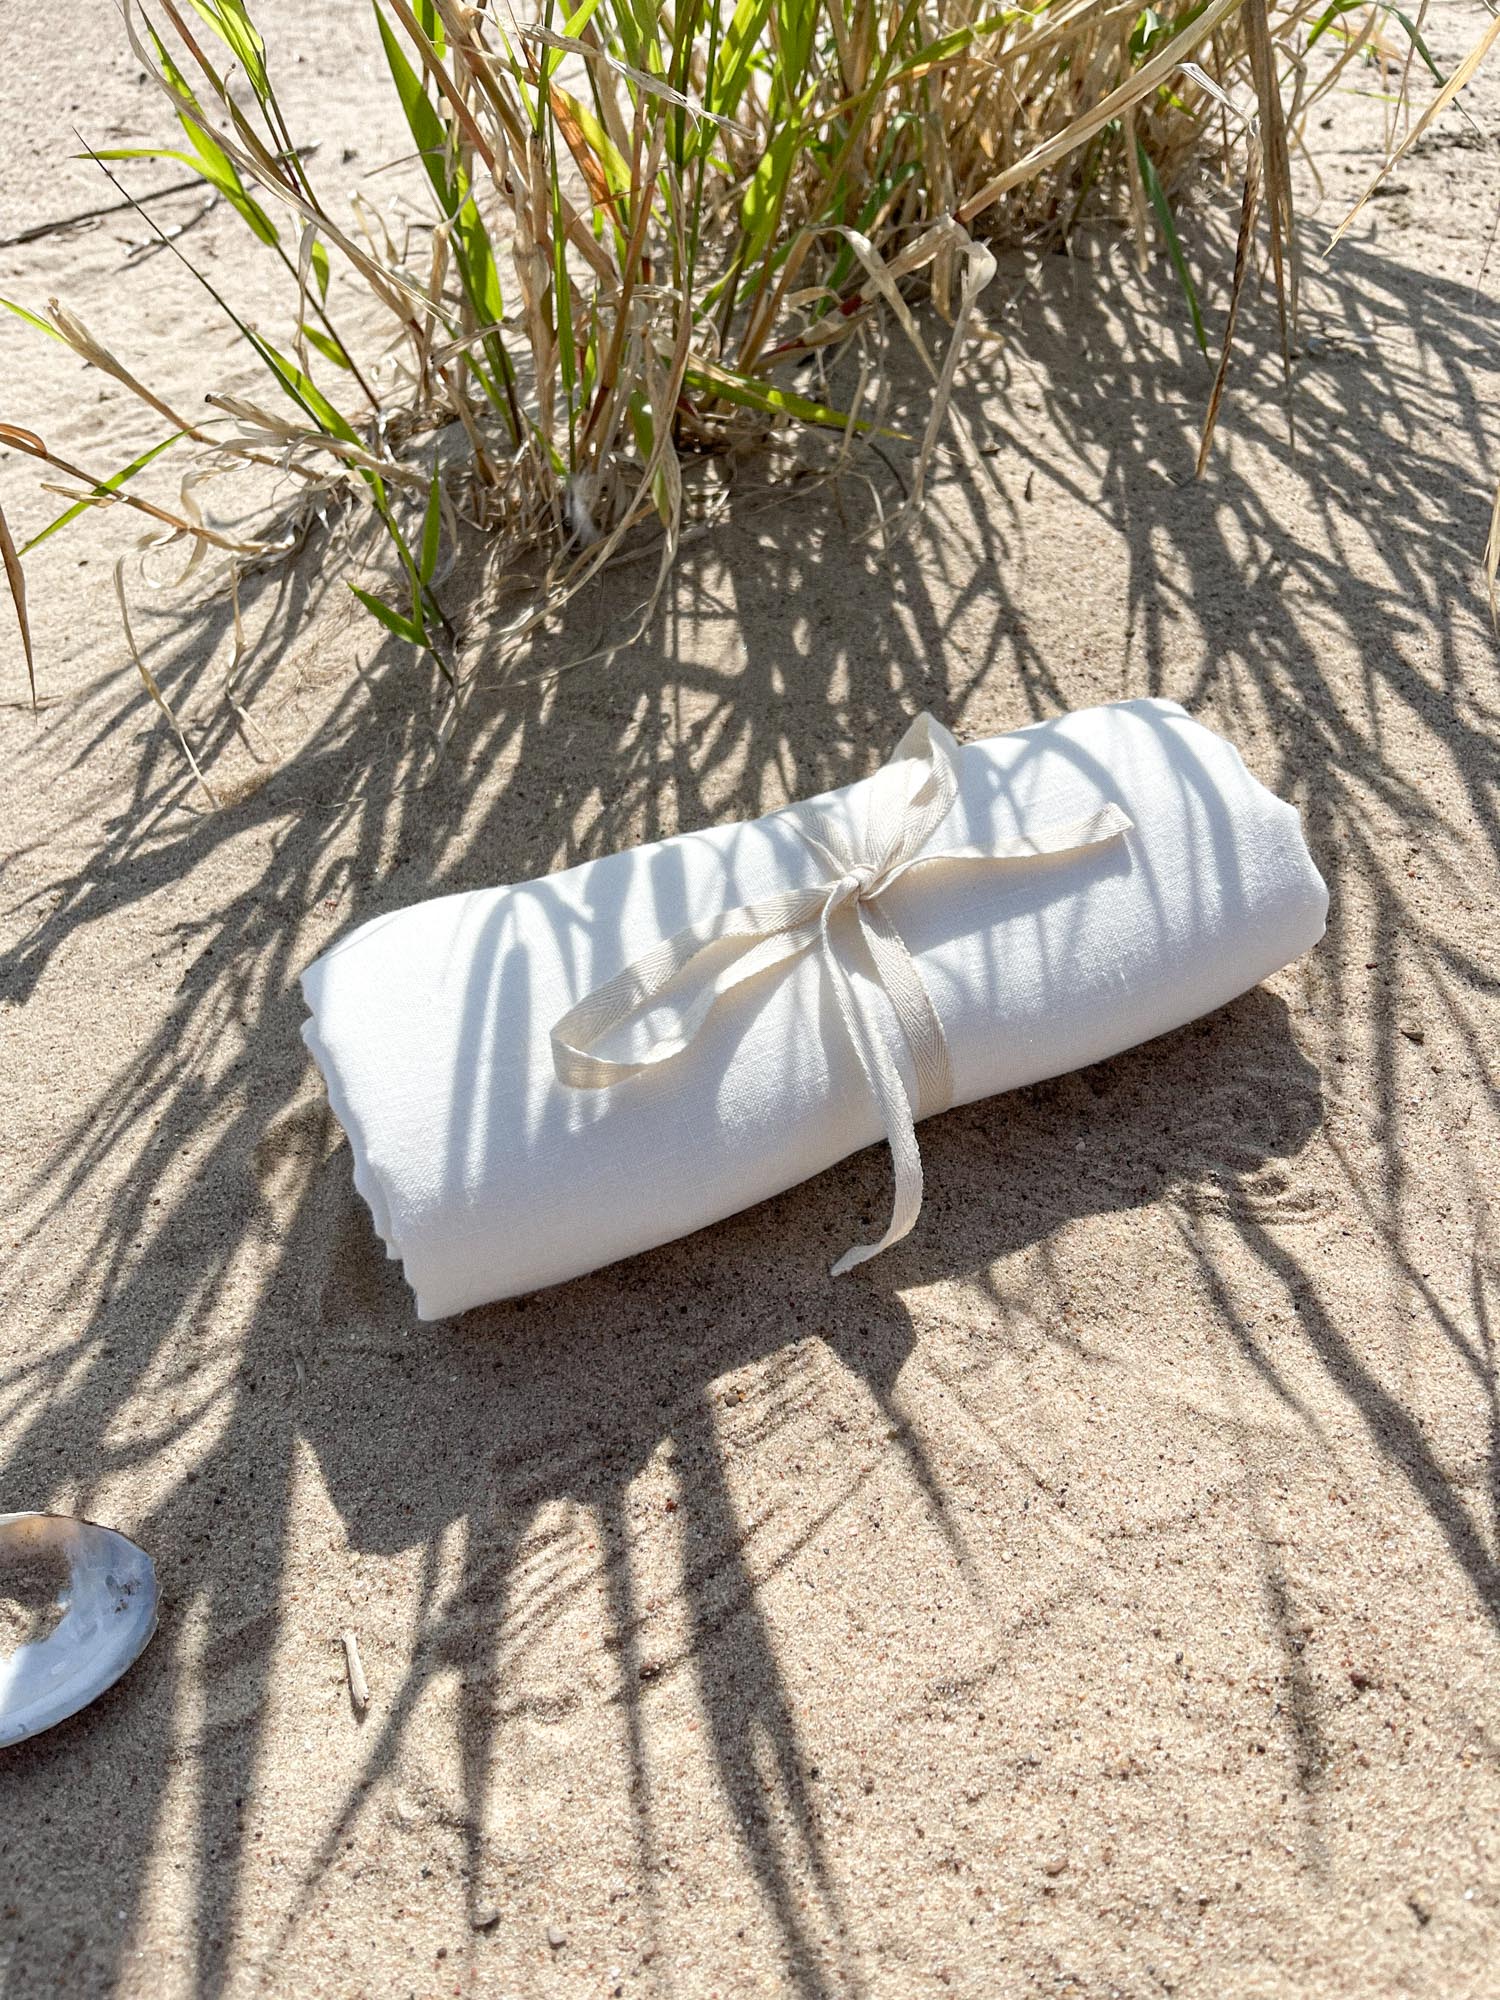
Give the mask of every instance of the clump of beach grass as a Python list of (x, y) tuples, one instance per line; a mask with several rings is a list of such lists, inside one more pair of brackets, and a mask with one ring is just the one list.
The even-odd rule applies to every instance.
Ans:
[[(591, 0), (515, 18), (480, 0), (373, 0), (371, 21), (405, 121), (386, 151), (421, 163), (430, 226), (399, 245), (366, 192), (333, 187), (310, 134), (292, 132), (276, 89), (276, 61), (243, 0), (121, 0), (125, 34), (177, 129), (173, 144), (93, 152), (121, 193), (138, 160), (184, 163), (244, 222), (244, 253), (281, 264), (287, 323), (277, 342), (237, 315), (229, 283), (194, 274), (260, 366), (263, 395), (211, 395), (212, 416), (189, 418), (62, 303), (11, 309), (121, 383), (161, 418), (163, 437), (107, 475), (63, 460), (23, 425), (0, 423), (0, 438), (64, 480), (65, 511), (19, 550), (0, 516), (0, 544), (36, 693), (22, 563), (31, 548), (95, 508), (125, 504), (146, 516), (152, 541), (185, 544), (188, 572), (213, 555), (232, 591), (242, 565), (291, 553), (307, 510), (347, 503), (365, 510), (387, 544), (394, 586), (344, 579), (373, 620), (434, 660), (457, 713), (453, 634), (440, 589), (462, 527), (544, 552), (547, 562), (517, 636), (607, 565), (633, 530), (656, 523), (658, 591), (684, 530), (684, 461), (789, 425), (832, 429), (849, 441), (875, 426), (864, 368), (841, 407), (827, 401), (818, 364), (880, 323), (917, 344), (934, 384), (910, 505), (944, 426), (973, 313), (1000, 244), (1065, 240), (1081, 223), (1112, 215), (1173, 267), (1193, 339), (1209, 354), (1208, 319), (1176, 226), (1181, 193), (1207, 157), (1242, 190), (1241, 227), (1204, 422), (1200, 467), (1214, 431), (1244, 279), (1263, 250), (1279, 304), (1284, 352), (1297, 289), (1290, 164), (1311, 110), (1353, 64), (1377, 67), (1382, 90), (1399, 101), (1414, 60), (1433, 68), (1416, 15), (1352, 0), (1204, 0), (1176, 9), (1071, 0), (979, 12), (960, 0)], [(228, 534), (208, 523), (191, 494), (205, 474), (244, 464), (299, 482), (300, 502), (268, 509), (261, 532)], [(167, 451), (192, 460), (176, 507), (140, 498), (132, 482)], [(929, 356), (908, 301), (920, 286), (946, 323), (944, 358)], [(142, 681), (176, 728), (165, 698), (130, 636)], [(189, 257), (140, 209), (174, 256)]]

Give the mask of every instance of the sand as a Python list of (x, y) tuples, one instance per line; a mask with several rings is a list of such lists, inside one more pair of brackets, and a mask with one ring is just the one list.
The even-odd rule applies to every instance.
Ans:
[[(209, 813), (123, 651), (109, 569), (137, 532), (118, 516), (53, 539), (30, 566), (41, 715), (2, 609), (0, 1507), (76, 1509), (126, 1529), (157, 1559), (162, 1630), (133, 1673), (88, 1713), (0, 1759), (0, 1994), (609, 1996), (1486, 1996), (1500, 1988), (1500, 1416), (1495, 1382), (1500, 684), (1481, 568), (1500, 431), (1493, 267), (1481, 278), (1500, 155), (1452, 117), (1307, 284), (1289, 445), (1269, 298), (1254, 298), (1212, 468), (1188, 484), (1208, 379), (1164, 263), (1141, 277), (1117, 236), (1002, 265), (963, 394), (983, 454), (942, 458), (921, 525), (887, 554), (871, 522), (900, 498), (881, 460), (769, 500), (744, 466), (721, 524), (688, 546), (660, 615), (629, 651), (517, 690), (485, 670), (506, 603), (492, 579), (461, 580), (472, 709), (434, 774), (427, 680), (350, 610), (326, 541), (247, 589), (249, 750), (218, 697), (233, 640), (222, 596), (136, 591), (140, 638), (230, 804)], [(1086, 703), (1149, 692), (1181, 698), (1300, 808), (1333, 905), (1319, 950), (1212, 1018), (1111, 1063), (926, 1125), (927, 1208), (911, 1239), (835, 1284), (826, 1259), (889, 1200), (878, 1151), (723, 1227), (540, 1297), (425, 1328), (377, 1247), (300, 1039), (296, 972), (353, 922), (428, 894), (525, 876), (661, 832), (750, 813), (873, 768), (922, 705), (971, 738)], [(147, 115), (110, 9), (68, 24), (26, 0), (0, 22), (1, 237), (98, 201), (65, 128), (124, 144)], [(186, 402), (251, 378), (167, 254), (130, 259), (122, 217), (0, 251), (0, 291), (37, 303), (55, 291)], [(162, 435), (114, 384), (11, 323), (0, 328), (1, 413), (102, 467)], [(1317, 248), (1374, 159), (1380, 106), (1346, 94), (1319, 129)], [(381, 90), (367, 63), (322, 105), (330, 168), (366, 166)], [(344, 3), (303, 15), (294, 120), (367, 25)], [(630, 607), (641, 567), (547, 635), (529, 665), (556, 670)], [(216, 210), (183, 241), (244, 290), (234, 219)], [(23, 537), (56, 506), (11, 455), (0, 493)], [(1431, 24), (1434, 54), (1451, 63), (1476, 17), (1455, 6)], [(343, 1632), (357, 1634), (371, 1702), (354, 1712)], [(1229, 201), (1204, 206), (1196, 240), (1233, 236)], [(1476, 118), (1500, 112), (1498, 72), (1473, 92)]]

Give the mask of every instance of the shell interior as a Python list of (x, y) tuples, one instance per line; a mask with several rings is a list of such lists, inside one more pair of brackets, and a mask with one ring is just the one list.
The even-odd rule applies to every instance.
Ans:
[(121, 1677), (140, 1655), (156, 1630), (158, 1590), (153, 1563), (143, 1551), (119, 1532), (60, 1514), (0, 1514), (0, 1596), (7, 1596), (6, 1577), (27, 1576), (34, 1580), (17, 1605), (18, 1617), (0, 1629), (0, 1748), (22, 1741), (76, 1713)]

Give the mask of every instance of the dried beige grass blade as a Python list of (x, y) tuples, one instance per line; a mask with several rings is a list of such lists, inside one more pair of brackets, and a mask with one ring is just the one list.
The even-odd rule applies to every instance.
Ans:
[[(1283, 112), (1265, 0), (1244, 0), (1243, 14), (1258, 105), (1264, 191), (1277, 303), (1284, 385), (1290, 390), (1291, 358), (1290, 329), (1297, 307), (1293, 196)], [(1293, 419), (1288, 399), (1288, 429)]]
[(1134, 108), (1130, 107), (1122, 115), (1123, 148), (1126, 158), (1136, 270), (1143, 275), (1149, 270), (1149, 244), (1145, 195), (1137, 150), (1137, 139)]
[[(451, 108), (466, 139), (483, 162), (495, 186), (504, 195), (504, 174), (495, 149), (478, 125), (462, 93), (404, 0), (388, 0), (389, 6), (406, 31), (437, 91)], [(559, 207), (568, 240), (607, 284), (612, 282), (615, 274), (608, 253), (596, 241), (589, 226), (565, 196), (559, 196)], [(484, 52), (464, 38), (462, 44), (471, 72), (478, 77)], [(513, 147), (522, 135), (519, 129), (504, 134)]]
[(932, 361), (913, 316), (900, 292), (888, 266), (868, 238), (859, 231), (850, 227), (841, 227), (835, 232), (847, 240), (879, 296), (884, 300), (935, 382), (939, 380), (939, 372)]
[(1384, 163), (1331, 237), (1328, 247), (1329, 253), (1357, 218), (1382, 180), (1412, 148), (1436, 118), (1468, 83), (1500, 35), (1500, 14), (1492, 19), (1479, 40), (1458, 65), (1401, 144)]
[(33, 648), (27, 612), (24, 572), (3, 509), (0, 507), (0, 556), (3, 560), (18, 621), (27, 670), (32, 709), (36, 710), (36, 689)]
[(901, 522), (910, 521), (921, 505), (929, 463), (948, 412), (960, 357), (976, 300), (995, 275), (996, 259), (988, 247), (964, 234), (964, 273), (961, 295), (944, 364), (934, 392), (932, 409), (918, 454), (910, 497), (902, 509)]
[[(832, 315), (796, 339), (778, 346), (763, 360), (741, 358), (740, 367), (748, 372), (752, 365), (763, 368), (847, 339), (860, 325), (879, 293), (873, 277), (869, 285), (862, 285), (854, 300), (846, 299), (837, 315)], [(898, 254), (882, 261), (883, 274), (892, 284), (929, 264), (944, 244), (952, 242), (958, 226), (949, 217), (930, 228)]]
[[(234, 439), (215, 439), (148, 387), (93, 335), (77, 315), (53, 298), (48, 301), (49, 316), (60, 337), (85, 361), (110, 376), (164, 418), (176, 429), (206, 448), (233, 455), (262, 466), (274, 466), (272, 462)], [(61, 465), (63, 461), (52, 459), (52, 463)]]
[(171, 424), (174, 429), (184, 432), (199, 442), (211, 442), (203, 432), (145, 385), (101, 342), (91, 333), (78, 316), (63, 306), (55, 297), (48, 300), (49, 317), (65, 341), (82, 359), (119, 382)]
[[(214, 475), (209, 469), (196, 472), (189, 471), (179, 483), (178, 507), (192, 534), (187, 561), (176, 577), (171, 580), (171, 588), (176, 589), (186, 584), (202, 562), (208, 545), (205, 536), (206, 525), (195, 495), (196, 487)], [(178, 538), (175, 533), (159, 538), (159, 544), (164, 547)]]
[(1206, 465), (1216, 427), (1230, 364), (1234, 334), (1244, 286), (1250, 263), (1250, 252), (1262, 183), (1262, 158), (1258, 137), (1251, 135), (1232, 285), (1221, 354), (1205, 416), (1195, 468), (1195, 478), (1201, 477)]
[(1177, 37), (1092, 109), (1050, 140), (1028, 152), (958, 207), (955, 218), (966, 226), (1014, 186), (1034, 177), (1076, 148), (1153, 91), (1180, 66), (1183, 59), (1232, 14), (1247, 4), (1247, 0), (1213, 0)]
[(309, 280), (312, 270), (312, 257), (317, 235), (315, 226), (307, 221), (300, 232), (296, 271), (298, 291), (297, 320), (294, 344), (303, 373), (309, 372), (305, 324), (311, 299)]
[(133, 635), (124, 584), (124, 565), (126, 558), (121, 556), (114, 566), (114, 583), (128, 649), (145, 688), (172, 728), (192, 772), (216, 810), (220, 802), (205, 777), (175, 714), (141, 655)]
[(438, 373), (446, 388), (467, 438), (473, 457), (474, 470), (482, 484), (493, 490), (501, 484), (500, 477), (479, 429), (471, 404), (461, 384), (453, 373), (439, 365)]
[(554, 32), (537, 25), (519, 28), (519, 38), (603, 65), (615, 73), (631, 80), (645, 93), (680, 109), (695, 117), (743, 137), (751, 136), (745, 127), (728, 118), (711, 112), (662, 80), (616, 57), (598, 45)]
[(649, 190), (654, 188), (666, 140), (666, 124), (660, 124), (653, 139), (643, 175), (639, 172), (640, 142), (644, 135), (644, 105), (638, 107), (636, 142), (633, 148), (633, 181), (645, 192), (638, 202), (625, 252), (620, 292), (614, 306), (614, 323), (599, 375), (602, 392), (586, 422), (581, 443), (596, 472), (602, 461), (617, 398), (619, 375), (627, 330), (631, 324), (631, 301), (639, 273), (652, 205)]
[(0, 421), (0, 443), (7, 444), (81, 482), (87, 490), (78, 493), (59, 489), (68, 499), (93, 506), (126, 505), (178, 533), (196, 537), (233, 555), (272, 556), (283, 553), (288, 545), (262, 541), (238, 542), (202, 524), (188, 521), (135, 494), (119, 489), (105, 490), (104, 483), (51, 451), (38, 436), (14, 425)]
[[(412, 304), (422, 307), (427, 303), (419, 287), (398, 272), (378, 262), (325, 213), (309, 204), (298, 190), (288, 184), (275, 159), (259, 140), (229, 93), (216, 89), (213, 94), (234, 119), (235, 134), (216, 128), (214, 140), (233, 164), (277, 201), (315, 227), (348, 258), (376, 295), (398, 319), (403, 319)], [(132, 50), (143, 71), (162, 90), (176, 115), (180, 100), (140, 38), (131, 13), (136, 0), (120, 0), (121, 14)], [(161, 1), (183, 40), (206, 69), (196, 45), (169, 0)]]
[(852, 446), (857, 434), (860, 415), (868, 392), (871, 370), (869, 358), (861, 341), (859, 354), (860, 372), (854, 391), (849, 400), (848, 418), (841, 437), (839, 453), (833, 472), (835, 482), (844, 473), (848, 465)]

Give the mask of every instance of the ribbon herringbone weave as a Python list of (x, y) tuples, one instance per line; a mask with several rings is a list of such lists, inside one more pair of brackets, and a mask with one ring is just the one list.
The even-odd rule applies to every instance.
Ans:
[[(922, 1170), (914, 1123), (950, 1105), (953, 1075), (944, 1029), (916, 963), (880, 902), (881, 894), (911, 870), (957, 861), (1013, 863), (1095, 847), (1129, 830), (1132, 820), (1114, 803), (981, 846), (965, 844), (928, 848), (959, 798), (958, 747), (944, 726), (925, 713), (916, 720), (872, 783), (862, 841), (856, 841), (821, 812), (795, 829), (829, 873), (822, 883), (749, 902), (669, 936), (563, 1013), (551, 1030), (554, 1067), (561, 1083), (584, 1090), (620, 1085), (680, 1056), (723, 998), (747, 982), (816, 948), (822, 954), (844, 1028), (883, 1124), (894, 1167), (895, 1192), (890, 1222), (878, 1242), (851, 1247), (833, 1266), (835, 1276), (875, 1255), (910, 1232), (922, 1207)], [(671, 1030), (655, 1037), (640, 1055), (613, 1059), (598, 1052), (609, 1036), (645, 1014), (696, 969), (704, 981)], [(895, 1014), (916, 1083), (913, 1095), (879, 1024), (863, 1014), (844, 957), (854, 944), (862, 945)]]

